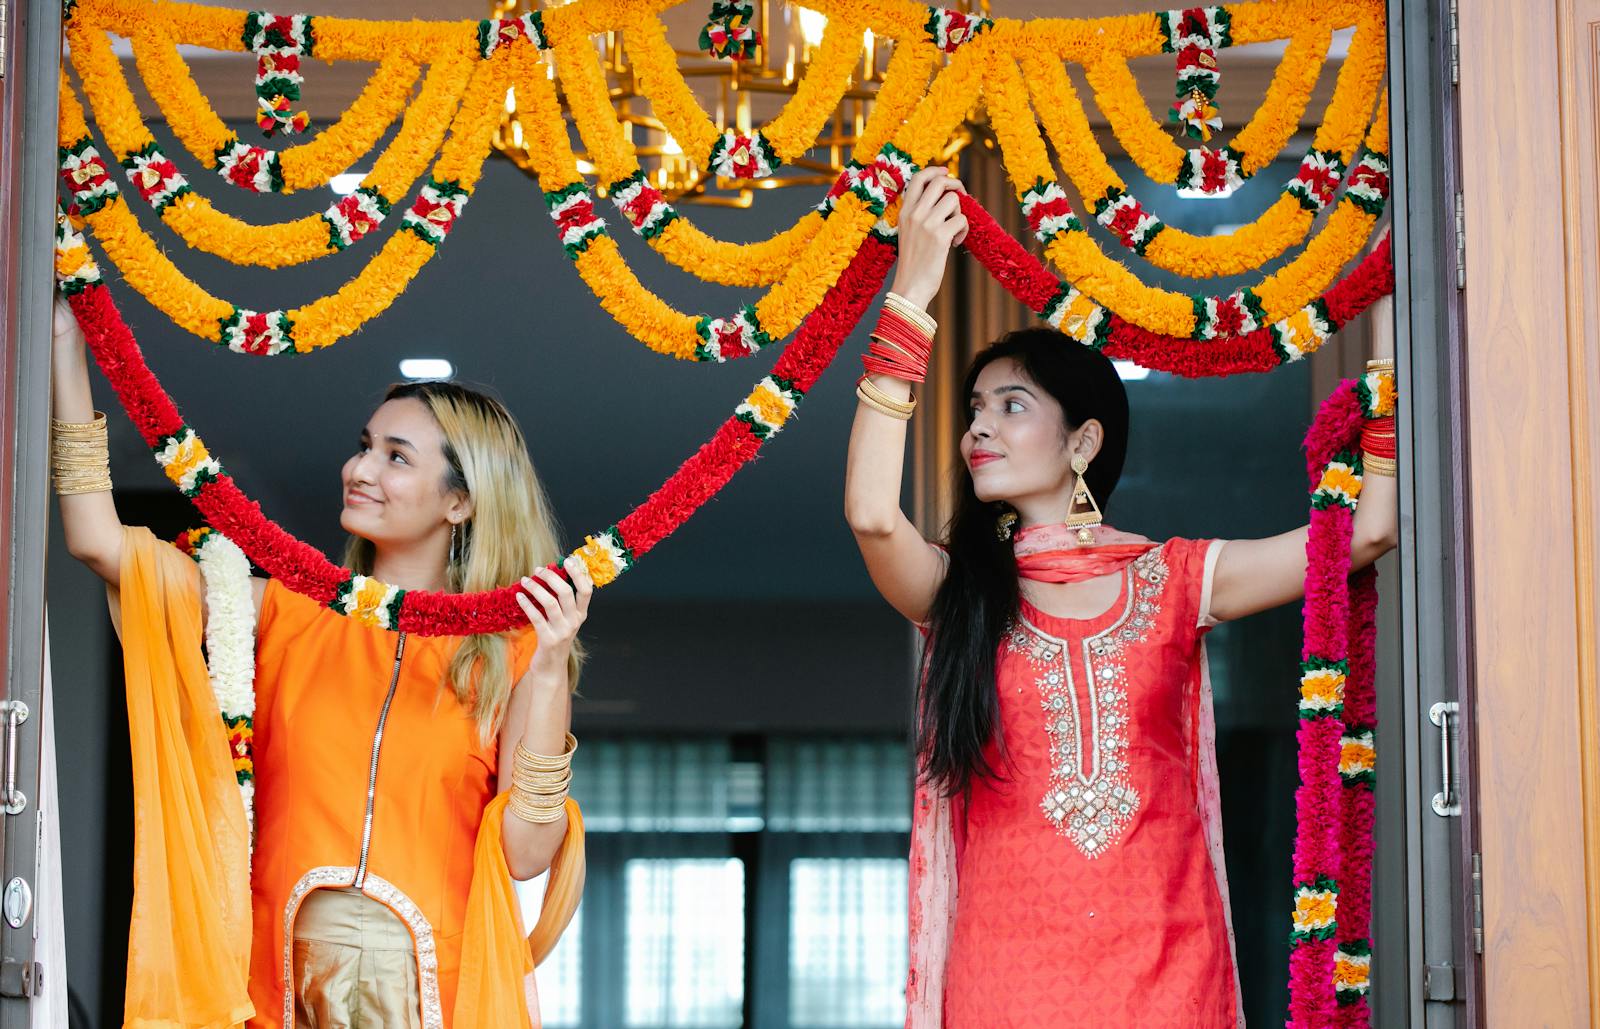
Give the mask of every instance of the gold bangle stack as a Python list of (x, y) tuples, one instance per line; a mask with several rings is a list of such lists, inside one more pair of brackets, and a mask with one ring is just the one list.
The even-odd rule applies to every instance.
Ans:
[(883, 306), (901, 316), (921, 329), (930, 341), (935, 337), (938, 323), (924, 310), (905, 298), (891, 291), (884, 296)]
[(508, 806), (513, 815), (532, 824), (549, 824), (558, 821), (563, 815), (572, 777), (571, 762), (578, 743), (572, 733), (567, 733), (564, 753), (554, 757), (532, 753), (519, 743), (515, 749), (511, 791)]
[(1397, 461), (1392, 458), (1380, 457), (1364, 451), (1362, 457), (1363, 472), (1392, 478), (1397, 476)]
[(884, 415), (902, 421), (909, 421), (916, 407), (916, 400), (899, 400), (891, 396), (880, 387), (869, 377), (863, 377), (858, 384), (856, 392), (862, 403)]
[(69, 495), (110, 491), (113, 487), (109, 469), (109, 450), (106, 415), (95, 411), (95, 418), (87, 423), (66, 422), (51, 418), (51, 467), (57, 495)]

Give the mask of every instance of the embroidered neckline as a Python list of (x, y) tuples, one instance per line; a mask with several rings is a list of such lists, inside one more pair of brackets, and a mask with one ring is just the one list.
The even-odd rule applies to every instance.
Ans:
[(1050, 745), (1051, 780), (1040, 805), (1048, 821), (1088, 859), (1099, 857), (1118, 841), (1140, 808), (1141, 797), (1133, 785), (1127, 756), (1129, 713), (1125, 660), (1127, 647), (1143, 641), (1155, 624), (1168, 571), (1158, 548), (1140, 557), (1124, 572), (1123, 609), (1110, 624), (1077, 642), (1085, 684), (1079, 686), (1073, 643), (1040, 628), (1025, 617), (1020, 617), (1007, 638), (1007, 645), (1033, 667)]

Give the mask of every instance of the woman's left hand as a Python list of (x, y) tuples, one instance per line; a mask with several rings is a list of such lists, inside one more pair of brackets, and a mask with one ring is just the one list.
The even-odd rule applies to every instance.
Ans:
[(527, 673), (528, 677), (547, 685), (566, 684), (568, 662), (579, 630), (586, 619), (594, 587), (586, 567), (578, 557), (569, 556), (563, 564), (571, 583), (550, 569), (542, 568), (521, 580), (522, 590), (515, 598), (537, 634), (538, 645)]

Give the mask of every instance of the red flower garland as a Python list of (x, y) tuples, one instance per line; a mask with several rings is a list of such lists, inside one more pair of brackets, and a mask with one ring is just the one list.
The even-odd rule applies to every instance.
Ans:
[[(1245, 334), (1203, 341), (1154, 333), (1131, 323), (1108, 311), (1110, 325), (1103, 351), (1111, 357), (1132, 361), (1140, 366), (1192, 378), (1269, 371), (1283, 363), (1274, 348), (1269, 325)], [(960, 202), (969, 227), (964, 245), (1013, 296), (1036, 313), (1042, 314), (1064, 285), (1045, 265), (998, 225), (975, 199), (963, 194)], [(1320, 298), (1336, 331), (1394, 288), (1392, 250), (1387, 236), (1353, 271)]]
[[(1363, 963), (1370, 961), (1369, 924), (1373, 813), (1370, 772), (1342, 775), (1344, 739), (1375, 729), (1376, 709), (1373, 691), (1376, 591), (1372, 570), (1350, 575), (1350, 541), (1361, 465), (1354, 455), (1363, 420), (1354, 382), (1346, 380), (1323, 404), (1305, 442), (1308, 472), (1313, 489), (1305, 587), (1301, 719), (1298, 732), (1300, 784), (1296, 792), (1297, 830), (1293, 861), (1296, 905), (1290, 962), (1290, 1028), (1299, 1029), (1368, 1024), (1365, 963), (1358, 977), (1360, 986), (1339, 990), (1338, 961), (1353, 954)], [(1307, 689), (1306, 676), (1339, 676), (1343, 685), (1321, 694)]]
[[(234, 540), (256, 563), (293, 590), (324, 604), (332, 602), (351, 574), (267, 518), (226, 473), (202, 485), (193, 500), (211, 524)], [(642, 504), (616, 525), (617, 540), (632, 558), (642, 555), (676, 529), (750, 460), (770, 433), (758, 433), (751, 423), (737, 416), (728, 418), (707, 443)], [(89, 286), (70, 299), (96, 358), (146, 442), (153, 446), (185, 427), (175, 405), (146, 366), (139, 348), (103, 285)], [(812, 386), (858, 322), (893, 262), (894, 244), (872, 234), (820, 306), (806, 320), (770, 375), (801, 395)], [(1157, 369), (1185, 375), (1217, 375), (1268, 370), (1279, 363), (1264, 329), (1242, 337), (1204, 342), (1152, 334), (1114, 318), (1105, 351)], [(523, 622), (515, 597), (519, 588), (513, 585), (472, 594), (407, 592), (400, 606), (398, 627), (424, 636), (500, 631)], [(1060, 289), (1062, 284), (970, 198), (962, 198), (970, 227), (966, 246), (1022, 303), (1039, 312)], [(1388, 290), (1392, 266), (1386, 246), (1375, 252), (1323, 298), (1332, 319), (1340, 326)]]

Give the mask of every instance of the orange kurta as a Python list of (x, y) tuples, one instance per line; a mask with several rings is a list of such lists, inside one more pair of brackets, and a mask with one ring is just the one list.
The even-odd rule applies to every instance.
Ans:
[[(343, 617), (273, 582), (266, 589), (258, 626), (255, 733), (256, 847), (252, 871), (253, 934), (249, 992), (256, 1008), (251, 1027), (284, 1025), (289, 954), (286, 940), (297, 906), (311, 888), (350, 885), (360, 862), (374, 737), (393, 673), (399, 633), (372, 628)], [(447, 1025), (455, 1002), (479, 824), (497, 789), (497, 745), (481, 742), (471, 713), (441, 683), (461, 637), (425, 637), (408, 635), (379, 750), (364, 890), (406, 921), (416, 941), (424, 1026)], [(520, 677), (534, 652), (535, 637), (528, 631), (512, 641), (511, 673)]]

